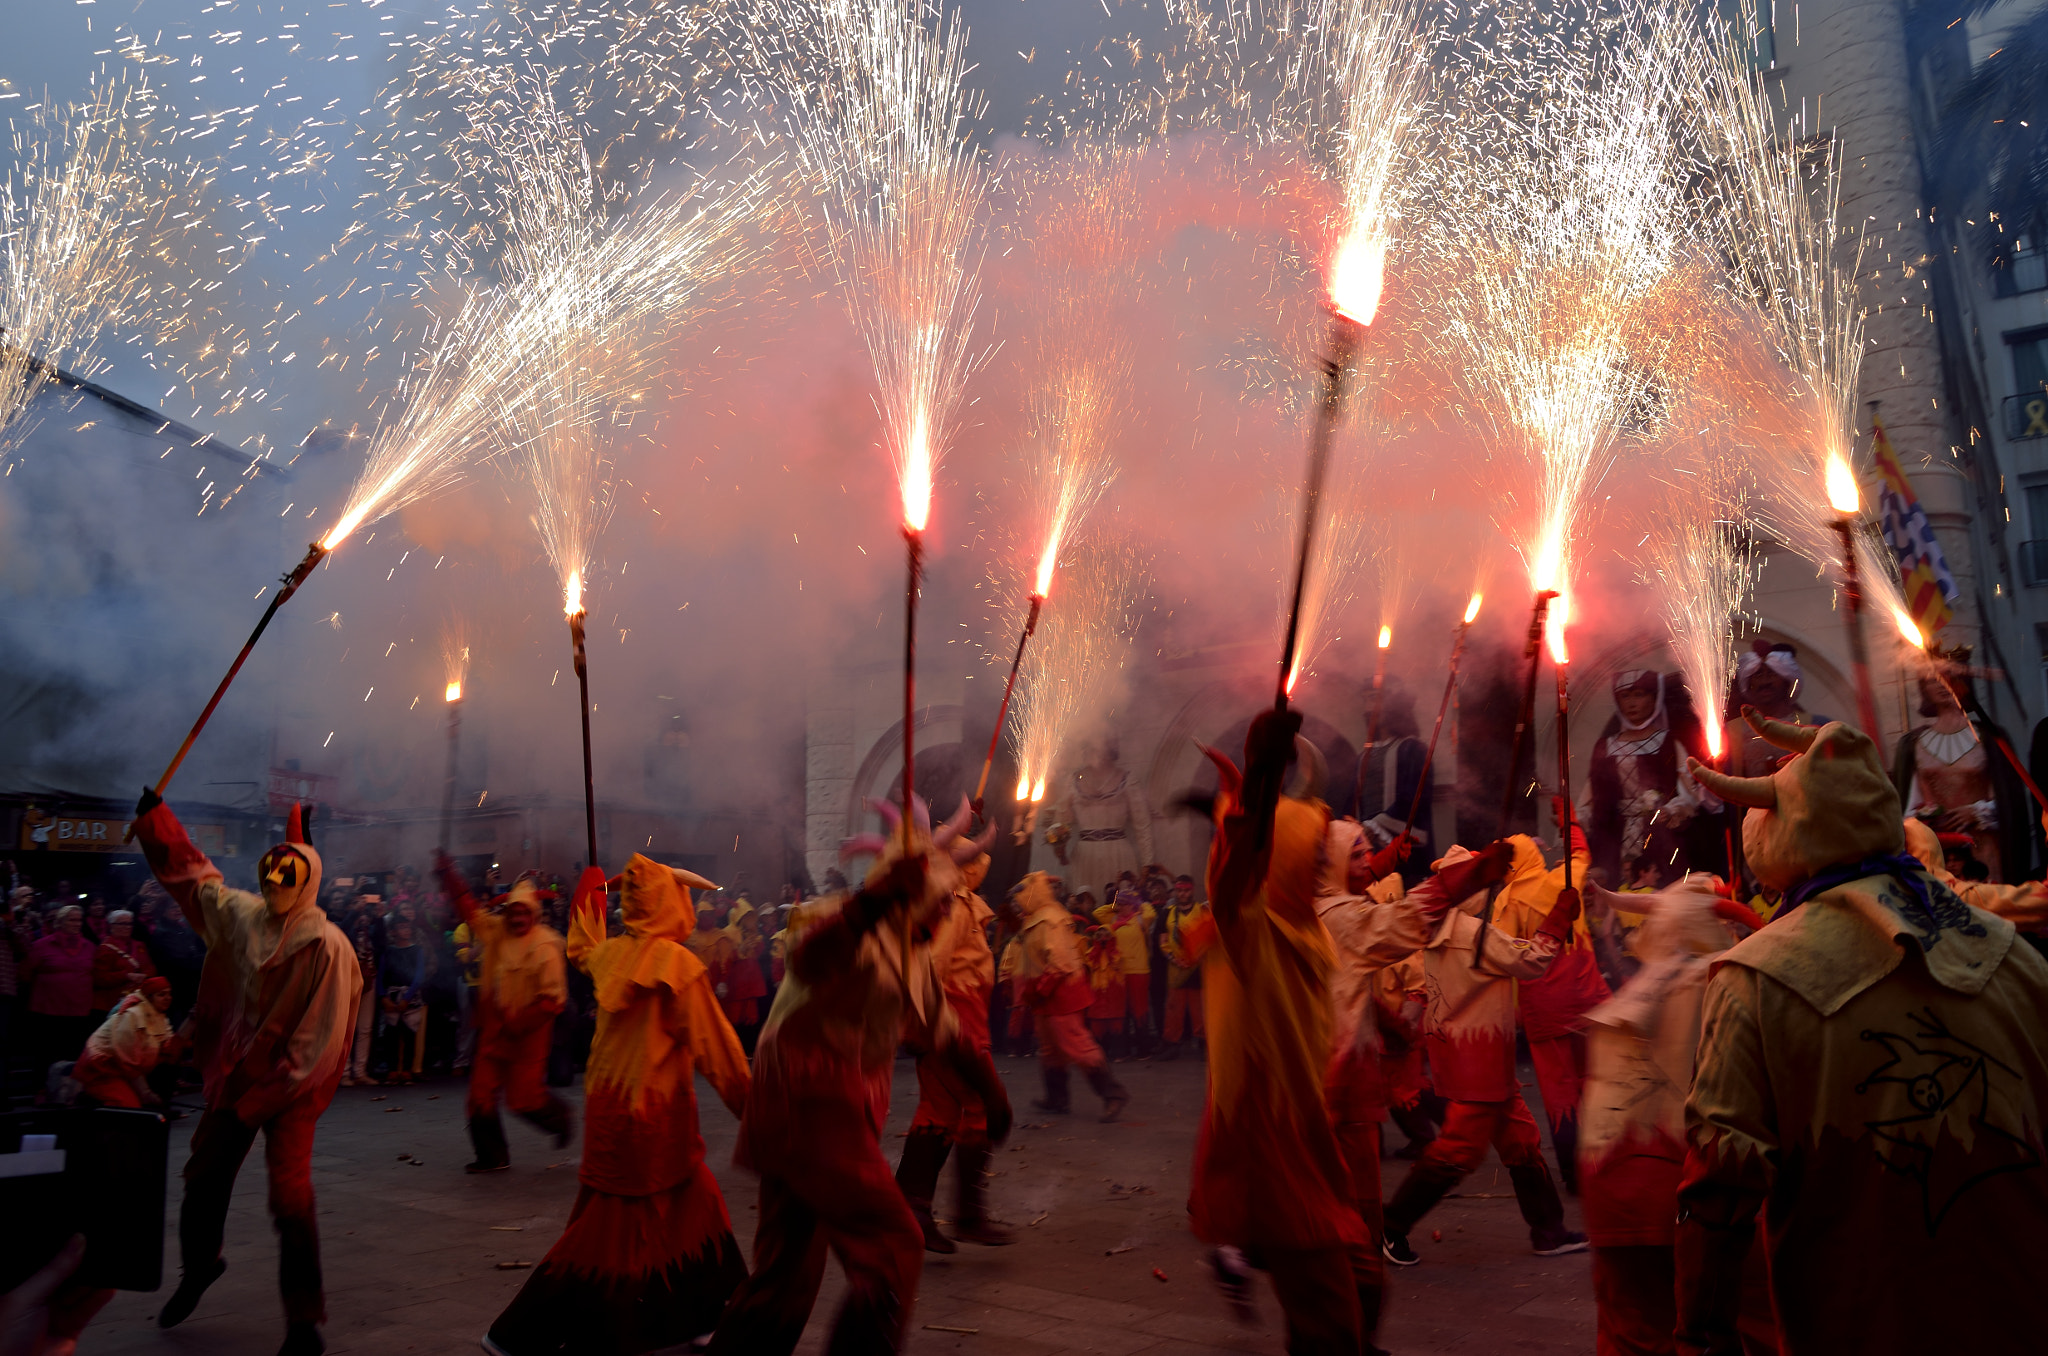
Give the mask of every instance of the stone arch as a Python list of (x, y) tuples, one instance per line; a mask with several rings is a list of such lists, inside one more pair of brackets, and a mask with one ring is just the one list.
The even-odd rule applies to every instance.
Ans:
[[(867, 801), (900, 789), (903, 722), (899, 719), (874, 741), (855, 770), (846, 810), (846, 836), (871, 828)], [(956, 738), (929, 745), (920, 740), (916, 749), (919, 766), (918, 789), (929, 801), (931, 791), (947, 797), (948, 803), (932, 802), (940, 815), (950, 814), (958, 799), (954, 785), (966, 745)], [(913, 730), (918, 735), (937, 726), (959, 728), (965, 717), (965, 708), (957, 704), (922, 706), (916, 713)], [(926, 759), (932, 759), (931, 770), (941, 778), (930, 782), (925, 781)], [(971, 772), (978, 773), (978, 761)], [(965, 789), (971, 793), (971, 780)]]

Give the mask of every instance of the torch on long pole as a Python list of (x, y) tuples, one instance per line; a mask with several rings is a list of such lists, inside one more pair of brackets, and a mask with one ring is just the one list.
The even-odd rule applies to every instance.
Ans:
[(440, 849), (445, 855), (451, 846), (453, 805), (457, 778), (459, 737), (462, 704), (461, 687), (451, 682), (449, 686), (447, 734), (447, 759), (440, 827)]
[(913, 822), (915, 676), (917, 612), (922, 563), (922, 530), (906, 524), (904, 531), (907, 545), (908, 578), (906, 596), (906, 624), (904, 662), (903, 769), (903, 805), (905, 830)]
[(1042, 593), (1032, 593), (1026, 622), (1019, 639), (971, 806), (972, 813), (978, 817), (982, 815), (987, 784), (1026, 646), (1038, 623), (1045, 598)]
[(1534, 716), (1535, 696), (1543, 635), (1550, 604), (1558, 595), (1555, 590), (1543, 590), (1536, 595), (1525, 645), (1526, 680), (1511, 744), (1511, 755), (1506, 774), (1499, 824), (1499, 836), (1506, 837), (1511, 830), (1517, 793), (1519, 789), (1520, 760)]
[(572, 640), (574, 669), (579, 682), (583, 760), (583, 778), (586, 808), (587, 866), (598, 864), (598, 844), (595, 811), (585, 627), (586, 611), (579, 610), (569, 613), (568, 619)]
[(1845, 619), (1848, 634), (1860, 721), (1867, 734), (1874, 740), (1880, 737), (1863, 624), (1863, 602), (1854, 536), (1855, 522), (1852, 514), (1844, 512), (1837, 516), (1833, 525), (1841, 540), (1843, 567), (1843, 585), (1846, 604)]
[(1405, 840), (1412, 832), (1423, 789), (1427, 786), (1434, 755), (1457, 684), (1460, 663), (1471, 625), (1478, 614), (1481, 598), (1475, 593), (1460, 624), (1451, 654), (1448, 677), (1432, 733), (1400, 837)]
[(1312, 436), (1310, 462), (1302, 500), (1301, 525), (1288, 622), (1278, 676), (1275, 711), (1286, 711), (1296, 668), (1301, 610), (1317, 525), (1330, 448), (1341, 413), (1345, 387), (1345, 377), (1365, 334), (1365, 326), (1338, 312), (1332, 312), (1331, 350), (1324, 361), (1323, 388)]
[(154, 790), (161, 797), (220, 703), (245, 662), (281, 606), (292, 597), (317, 565), (329, 554), (329, 549), (317, 542), (310, 544), (306, 555), (295, 568), (281, 579), (281, 586), (157, 783)]
[(1572, 889), (1572, 834), (1575, 813), (1571, 795), (1568, 684), (1568, 661), (1561, 653), (1556, 656), (1555, 677), (1557, 707), (1558, 777), (1562, 804), (1560, 829), (1564, 840), (1564, 889)]

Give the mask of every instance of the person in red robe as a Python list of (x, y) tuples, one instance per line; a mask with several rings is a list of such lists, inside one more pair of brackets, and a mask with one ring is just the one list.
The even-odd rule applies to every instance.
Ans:
[(499, 1171), (510, 1167), (509, 1148), (498, 1109), (501, 1097), (514, 1113), (551, 1136), (555, 1150), (565, 1148), (574, 1134), (571, 1108), (546, 1087), (546, 1069), (556, 1017), (568, 1006), (563, 938), (537, 919), (541, 892), (532, 880), (516, 881), (495, 912), (481, 909), (451, 859), (439, 853), (434, 864), (443, 890), (470, 933), (473, 947), (479, 954), (475, 1005), (477, 1036), (466, 1107), (476, 1159), (465, 1167), (471, 1173)]
[(145, 1081), (176, 1041), (166, 1016), (172, 1002), (170, 981), (156, 976), (142, 982), (140, 989), (119, 1000), (113, 1011), (89, 1039), (71, 1074), (81, 1085), (82, 1095), (98, 1105), (131, 1109), (159, 1105), (161, 1100)]
[(688, 887), (713, 888), (705, 879), (634, 854), (618, 878), (626, 933), (607, 938), (607, 881), (600, 867), (587, 868), (573, 898), (567, 954), (592, 980), (599, 1011), (584, 1086), (585, 1141), (577, 1197), (564, 1232), (484, 1338), (485, 1349), (503, 1356), (573, 1352), (596, 1356), (623, 1356), (692, 1341), (712, 1329), (746, 1272), (721, 1192), (705, 1161), (693, 1079), (700, 1071), (735, 1115), (746, 1103), (750, 1077), (739, 1041), (720, 1009), (704, 966), (683, 943), (693, 927)]
[(1205, 750), (1220, 775), (1206, 885), (1217, 938), (1208, 950), (1204, 974), (1209, 1053), (1207, 1096), (1192, 1169), (1189, 1211), (1195, 1236), (1215, 1248), (1211, 1262), (1229, 1300), (1248, 1314), (1251, 1267), (1267, 1271), (1284, 1314), (1290, 1356), (1357, 1356), (1365, 1342), (1361, 1289), (1378, 1285), (1366, 1253), (1372, 1241), (1355, 1203), (1352, 1180), (1327, 1106), (1325, 1085), (1333, 1050), (1333, 945), (1314, 905), (1330, 817), (1315, 774), (1302, 798), (1279, 794), (1301, 720), (1299, 713), (1267, 711), (1255, 718), (1247, 735), (1245, 772), (1219, 751)]
[(708, 1347), (713, 1356), (788, 1356), (807, 1325), (830, 1249), (846, 1272), (847, 1291), (827, 1349), (834, 1352), (897, 1352), (914, 1304), (923, 1257), (923, 1235), (879, 1145), (898, 1045), (939, 1055), (983, 1106), (991, 1143), (1008, 1136), (1009, 1102), (986, 1048), (964, 1038), (932, 961), (930, 937), (960, 878), (948, 844), (901, 823), (860, 891), (822, 902), (789, 952), (785, 978), (757, 1045), (754, 1082), (742, 1121), (735, 1161), (761, 1175), (753, 1274), (734, 1298)]
[(270, 1209), (280, 1244), (280, 1279), (288, 1331), (279, 1356), (314, 1356), (325, 1349), (319, 1329), (326, 1317), (311, 1166), (315, 1129), (342, 1076), (362, 987), (354, 948), (318, 907), (321, 857), (304, 839), (299, 809), (293, 807), (286, 842), (269, 849), (257, 863), (261, 894), (226, 888), (219, 870), (193, 845), (180, 822), (153, 792), (143, 793), (133, 828), (153, 872), (208, 947), (190, 1025), (192, 1046), (204, 1080), (206, 1109), (192, 1137), (179, 1223), (183, 1275), (159, 1316), (160, 1327), (173, 1327), (191, 1315), (207, 1288), (227, 1269), (221, 1250), (231, 1194), (241, 1165), (260, 1132), (264, 1140)]
[[(917, 1065), (920, 1094), (896, 1177), (923, 1231), (925, 1250), (945, 1254), (956, 1252), (955, 1243), (939, 1230), (931, 1212), (938, 1176), (950, 1152), (956, 1160), (959, 1203), (955, 1213), (954, 1235), (987, 1246), (1008, 1245), (1015, 1238), (990, 1218), (985, 1197), (990, 1154), (986, 1110), (979, 1097), (954, 1071), (954, 1061), (935, 1051), (920, 1055)], [(947, 1001), (959, 1025), (961, 1041), (985, 1057), (990, 1049), (990, 1002), (995, 980), (995, 962), (985, 931), (995, 914), (975, 890), (986, 877), (990, 859), (985, 849), (964, 866), (947, 908), (933, 928), (932, 959)]]

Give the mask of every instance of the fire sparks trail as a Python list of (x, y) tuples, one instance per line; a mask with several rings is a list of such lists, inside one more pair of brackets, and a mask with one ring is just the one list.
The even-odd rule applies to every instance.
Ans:
[(43, 103), (13, 128), (13, 167), (0, 186), (0, 458), (11, 452), (34, 424), (25, 415), (38, 395), (64, 371), (90, 378), (102, 362), (98, 351), (111, 327), (148, 318), (147, 219), (153, 215), (142, 163), (150, 134), (145, 115), (153, 97), (147, 88), (102, 79), (85, 102), (60, 109)]
[(793, 39), (810, 43), (779, 58), (781, 92), (795, 108), (792, 130), (799, 157), (825, 193), (826, 232), (847, 304), (874, 366), (887, 444), (897, 471), (905, 529), (922, 533), (970, 366), (971, 327), (978, 293), (980, 211), (986, 196), (986, 174), (961, 132), (980, 106), (963, 91), (965, 31), (957, 21), (940, 21), (925, 0), (887, 0), (870, 6), (851, 0), (771, 0), (761, 19), (779, 18)]
[(1561, 50), (1539, 69), (1543, 94), (1519, 104), (1507, 164), (1487, 167), (1496, 191), (1472, 219), (1470, 236), (1477, 249), (1473, 282), (1454, 318), (1480, 399), (1499, 433), (1534, 455), (1534, 492), (1513, 532), (1535, 589), (1559, 592), (1548, 613), (1547, 638), (1555, 651), (1571, 618), (1571, 589), (1589, 494), (1610, 468), (1624, 426), (1651, 395), (1656, 355), (1644, 352), (1635, 313), (1669, 268), (1679, 238), (1681, 195), (1675, 135), (1688, 37), (1685, 24), (1641, 13), (1622, 19), (1608, 42)]
[(1639, 578), (1656, 591), (1680, 670), (1685, 676), (1711, 752), (1718, 758), (1727, 714), (1721, 707), (1733, 667), (1737, 617), (1743, 612), (1756, 584), (1756, 564), (1741, 524), (1742, 493), (1714, 468), (1730, 465), (1724, 458), (1702, 457), (1697, 473), (1672, 475), (1662, 486), (1637, 559)]
[[(1057, 773), (1068, 743), (1086, 723), (1102, 718), (1112, 701), (1120, 674), (1131, 655), (1139, 602), (1149, 585), (1148, 573), (1130, 541), (1099, 527), (1072, 541), (1057, 606), (1049, 609), (1021, 666), (1007, 740), (1017, 762), (1020, 779), (1031, 783), (1034, 800), (1043, 798), (1045, 784)], [(1014, 585), (997, 596), (1014, 597)], [(1022, 620), (1020, 616), (1004, 610), (1005, 619)]]
[(462, 699), (471, 653), (466, 626), (458, 619), (451, 619), (442, 627), (441, 644), (445, 681), (444, 700), (451, 703)]

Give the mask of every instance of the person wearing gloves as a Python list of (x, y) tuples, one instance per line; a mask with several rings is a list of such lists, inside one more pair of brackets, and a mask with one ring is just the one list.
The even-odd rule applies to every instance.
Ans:
[(89, 1039), (71, 1074), (81, 1084), (83, 1096), (102, 1106), (129, 1108), (159, 1105), (161, 1100), (145, 1081), (175, 1041), (167, 1016), (172, 999), (170, 982), (158, 976), (144, 980), (137, 991), (124, 997)]
[(1329, 1112), (1350, 1177), (1351, 1197), (1370, 1236), (1366, 1247), (1353, 1254), (1365, 1352), (1378, 1352), (1375, 1340), (1384, 1303), (1385, 1264), (1381, 1250), (1380, 1126), (1387, 1107), (1375, 993), (1382, 970), (1421, 949), (1435, 923), (1453, 903), (1487, 884), (1500, 855), (1473, 857), (1423, 881), (1412, 895), (1406, 891), (1398, 868), (1410, 845), (1398, 836), (1375, 854), (1361, 825), (1348, 819), (1331, 822), (1314, 907), (1334, 946), (1335, 966), (1331, 981), (1334, 1023), (1326, 1085)]
[(933, 963), (931, 935), (959, 884), (959, 855), (978, 856), (979, 847), (942, 827), (935, 833), (900, 818), (888, 841), (856, 838), (843, 850), (879, 853), (864, 887), (823, 904), (788, 956), (787, 973), (757, 1045), (754, 1080), (739, 1131), (736, 1162), (761, 1176), (753, 1273), (735, 1296), (708, 1347), (713, 1356), (789, 1356), (810, 1318), (829, 1247), (845, 1271), (847, 1290), (827, 1349), (837, 1352), (885, 1353), (899, 1351), (914, 1304), (923, 1261), (923, 1235), (879, 1144), (898, 1045), (941, 1058), (983, 1108), (991, 1143), (1008, 1137), (1010, 1105), (987, 1049), (965, 1037)]
[(234, 1181), (259, 1132), (264, 1140), (270, 1209), (280, 1245), (279, 1279), (288, 1324), (280, 1356), (305, 1356), (325, 1350), (319, 1327), (326, 1317), (311, 1166), (315, 1129), (342, 1076), (361, 992), (360, 971), (352, 945), (318, 907), (321, 857), (304, 838), (300, 809), (292, 807), (285, 841), (266, 852), (257, 863), (260, 895), (225, 887), (221, 875), (154, 792), (144, 792), (132, 827), (152, 870), (208, 949), (188, 1030), (203, 1078), (206, 1109), (192, 1137), (179, 1222), (183, 1277), (157, 1319), (167, 1329), (190, 1317), (205, 1291), (227, 1269), (221, 1248)]
[(2017, 941), (2013, 923), (1965, 903), (1904, 849), (1900, 799), (1869, 736), (1841, 723), (1798, 728), (1752, 715), (1758, 733), (1792, 757), (1767, 778), (1732, 778), (1695, 765), (1693, 775), (1725, 802), (1746, 807), (1743, 852), (1760, 885), (1784, 896), (1771, 924), (1723, 954), (1708, 980), (1695, 1075), (1686, 1105), (1686, 1151), (1676, 1236), (1679, 1352), (1738, 1353), (1741, 1274), (1763, 1218), (1762, 1236), (1783, 1355), (2035, 1351), (2048, 1327), (2048, 1289), (2041, 1286), (2042, 1224), (2048, 1212), (2048, 961)]
[[(1577, 1154), (1580, 1109), (1586, 1074), (1585, 1015), (1609, 997), (1610, 991), (1601, 974), (1585, 919), (1579, 918), (1562, 936), (1560, 953), (1543, 974), (1516, 984), (1517, 1016), (1528, 1044), (1564, 1187), (1575, 1195), (1578, 1189)], [(1570, 866), (1548, 867), (1532, 839), (1517, 839), (1515, 858), (1495, 904), (1496, 925), (1515, 937), (1530, 937), (1540, 930), (1563, 890), (1567, 873), (1572, 881), (1584, 881), (1588, 858), (1585, 838), (1575, 823), (1569, 829), (1573, 848)]]
[[(1672, 1356), (1676, 1349), (1674, 1232), (1684, 1152), (1684, 1102), (1693, 1077), (1703, 997), (1711, 967), (1736, 941), (1764, 926), (1754, 912), (1724, 896), (1717, 878), (1696, 873), (1658, 893), (1618, 895), (1591, 884), (1585, 894), (1586, 914), (1606, 918), (1619, 908), (1646, 915), (1630, 942), (1640, 966), (1619, 992), (1587, 1013), (1587, 1069), (1579, 1150), (1583, 1207), (1591, 1245), (1599, 1356)], [(1773, 1330), (1767, 1297), (1751, 1297), (1744, 1326), (1765, 1339)]]
[(594, 983), (599, 1013), (585, 1079), (585, 1137), (577, 1197), (564, 1232), (483, 1339), (486, 1350), (506, 1356), (567, 1352), (620, 1356), (687, 1343), (710, 1331), (746, 1272), (722, 1194), (704, 1159), (694, 1081), (700, 1072), (731, 1111), (741, 1114), (751, 1085), (745, 1056), (716, 999), (704, 966), (683, 943), (693, 927), (689, 888), (714, 888), (706, 880), (635, 854), (618, 877), (625, 933), (607, 937), (607, 881), (601, 868), (587, 867), (574, 892), (566, 954)]
[[(977, 1093), (955, 1073), (952, 1059), (933, 1050), (919, 1055), (917, 1069), (920, 1097), (895, 1177), (923, 1232), (925, 1250), (944, 1254), (956, 1252), (955, 1244), (938, 1229), (931, 1212), (938, 1176), (950, 1152), (955, 1150), (958, 1196), (954, 1232), (958, 1237), (990, 1247), (1014, 1243), (1013, 1235), (990, 1220), (985, 1197), (990, 1153), (985, 1109)], [(995, 832), (992, 824), (980, 841), (972, 840), (978, 854), (961, 867), (959, 882), (932, 931), (931, 954), (946, 1000), (959, 1024), (961, 1041), (985, 1056), (989, 1049), (990, 1000), (995, 981), (995, 962), (985, 930), (995, 914), (976, 891), (990, 868), (986, 846)], [(957, 835), (965, 832), (970, 812), (964, 804), (951, 826)]]
[(464, 1169), (476, 1174), (510, 1168), (509, 1148), (498, 1109), (501, 1097), (514, 1113), (551, 1136), (556, 1150), (566, 1147), (573, 1136), (573, 1116), (568, 1106), (546, 1086), (546, 1069), (555, 1020), (568, 1004), (563, 938), (538, 920), (540, 889), (531, 879), (517, 880), (496, 911), (481, 909), (451, 859), (437, 852), (434, 866), (442, 887), (462, 923), (469, 928), (478, 970), (474, 1015), (478, 1030), (466, 1106), (470, 1135), (477, 1158)]
[[(1586, 1250), (1585, 1236), (1565, 1228), (1563, 1204), (1543, 1156), (1541, 1137), (1520, 1090), (1515, 1071), (1515, 983), (1540, 979), (1562, 953), (1580, 909), (1577, 891), (1561, 889), (1540, 926), (1528, 937), (1517, 937), (1491, 920), (1487, 891), (1474, 892), (1442, 917), (1423, 950), (1429, 999), (1424, 1018), (1424, 1037), (1437, 1093), (1449, 1102), (1441, 1132), (1413, 1165), (1385, 1208), (1384, 1256), (1397, 1265), (1412, 1266), (1420, 1260), (1407, 1241), (1415, 1226), (1449, 1191), (1480, 1165), (1491, 1146), (1508, 1170), (1535, 1254), (1549, 1256)], [(1502, 876), (1517, 862), (1526, 868), (1537, 848), (1526, 835), (1516, 835), (1487, 847)], [(1473, 855), (1456, 845), (1436, 866), (1439, 872)]]
[(1030, 1013), (1039, 1041), (1039, 1059), (1045, 1094), (1032, 1105), (1050, 1114), (1071, 1113), (1070, 1068), (1077, 1065), (1102, 1101), (1101, 1121), (1114, 1122), (1128, 1104), (1129, 1092), (1109, 1070), (1102, 1049), (1087, 1027), (1087, 1015), (1095, 996), (1079, 940), (1075, 935), (1073, 917), (1053, 893), (1046, 873), (1033, 872), (1020, 885), (1016, 902), (1024, 923), (1016, 944), (1018, 953), (1014, 979), (1017, 996)]
[(2048, 886), (2039, 880), (2013, 884), (1961, 880), (1948, 871), (1941, 835), (1921, 819), (1908, 816), (1903, 823), (1906, 851), (1922, 863), (1929, 873), (1969, 905), (2012, 922), (2023, 933), (2039, 936), (2048, 933)]

